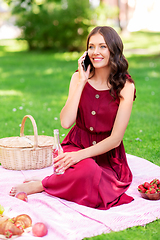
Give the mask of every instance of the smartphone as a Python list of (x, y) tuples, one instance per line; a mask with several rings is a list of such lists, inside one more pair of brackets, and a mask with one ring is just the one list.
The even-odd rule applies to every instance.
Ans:
[(91, 67), (92, 65), (92, 64), (88, 55), (88, 51), (85, 58), (84, 62), (83, 60), (83, 65), (84, 71), (87, 71), (87, 69), (90, 63)]

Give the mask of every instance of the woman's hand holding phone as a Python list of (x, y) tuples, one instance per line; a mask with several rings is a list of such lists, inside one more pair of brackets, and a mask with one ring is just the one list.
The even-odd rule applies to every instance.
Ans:
[(78, 68), (80, 81), (81, 80), (86, 82), (87, 81), (89, 77), (91, 65), (89, 64), (91, 63), (87, 64), (85, 63), (88, 62), (88, 57), (89, 59), (87, 51), (79, 58), (78, 63)]
[(84, 69), (84, 71), (87, 71), (89, 65), (93, 65), (92, 64), (88, 55), (88, 52), (86, 52), (86, 55), (84, 60), (82, 64), (82, 65)]

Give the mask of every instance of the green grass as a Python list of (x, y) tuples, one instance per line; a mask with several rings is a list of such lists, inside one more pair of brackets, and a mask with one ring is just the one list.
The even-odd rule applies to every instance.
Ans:
[[(59, 113), (67, 98), (70, 79), (72, 74), (77, 68), (77, 60), (81, 54), (76, 52), (70, 53), (56, 53), (51, 51), (47, 52), (28, 52), (26, 41), (6, 40), (8, 41), (0, 41), (0, 110), (0, 138), (12, 136), (19, 136), (21, 122), (24, 115), (29, 114), (35, 118), (37, 125), (39, 135), (53, 135), (53, 129), (60, 128), (61, 142), (68, 131), (64, 129), (60, 126)], [(129, 36), (122, 36), (125, 47), (125, 54), (129, 62), (129, 71), (136, 84), (137, 97), (134, 103), (130, 121), (124, 137), (124, 144), (127, 153), (144, 158), (160, 166), (160, 153), (159, 149), (160, 137), (160, 99), (159, 95), (160, 83), (160, 50), (160, 42), (159, 44), (160, 33), (133, 33)], [(121, 240), (125, 239), (141, 239), (145, 240), (156, 239), (160, 236), (160, 219), (155, 222), (148, 224), (144, 227), (136, 227), (119, 232), (101, 235), (90, 239), (98, 240), (107, 239)], [(25, 125), (25, 134), (33, 134), (32, 125), (28, 119)], [(136, 48), (140, 48), (139, 52)]]
[[(160, 131), (160, 99), (159, 94), (160, 84), (159, 80), (160, 76), (160, 54), (155, 56), (133, 56), (129, 58), (130, 66), (130, 72), (132, 76), (135, 80), (137, 92), (137, 97), (133, 107), (131, 118), (129, 123), (128, 128), (124, 137), (124, 141), (126, 148), (127, 152), (147, 159), (156, 164), (160, 165), (160, 153), (159, 149)], [(143, 141), (134, 140), (138, 138)]]
[[(78, 58), (78, 53), (56, 53), (48, 52), (49, 53), (42, 52), (4, 52), (4, 47), (1, 47), (1, 59), (0, 72), (1, 76), (0, 87), (0, 95), (1, 101), (0, 110), (1, 114), (0, 119), (1, 123), (0, 134), (0, 138), (19, 135), (20, 128), (19, 126), (24, 115), (29, 114), (33, 116), (36, 120), (39, 134), (53, 135), (53, 128), (60, 128), (59, 113), (65, 102), (67, 97), (70, 78), (73, 72), (77, 67), (76, 59)], [(32, 129), (29, 122), (25, 125), (26, 134), (30, 134)], [(61, 128), (61, 134), (65, 134), (67, 132)]]
[(142, 227), (139, 226), (128, 229), (118, 232), (112, 232), (108, 234), (104, 234), (97, 236), (89, 238), (85, 238), (84, 240), (88, 239), (93, 240), (159, 240), (160, 238), (160, 221), (158, 220), (155, 221)]

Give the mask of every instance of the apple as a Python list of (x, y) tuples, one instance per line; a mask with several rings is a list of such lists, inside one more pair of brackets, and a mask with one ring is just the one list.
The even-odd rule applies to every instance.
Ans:
[(18, 192), (15, 197), (26, 202), (28, 202), (28, 198), (26, 193), (24, 192)]
[(48, 231), (48, 230), (45, 224), (41, 222), (38, 222), (34, 224), (32, 228), (32, 234), (37, 237), (42, 237), (46, 235), (47, 235)]

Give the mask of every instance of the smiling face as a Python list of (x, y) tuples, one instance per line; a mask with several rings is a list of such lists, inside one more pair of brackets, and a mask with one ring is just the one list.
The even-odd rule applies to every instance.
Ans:
[(95, 69), (96, 68), (103, 68), (109, 66), (109, 64), (110, 52), (106, 43), (103, 36), (101, 34), (97, 33), (93, 35), (92, 35), (89, 40), (88, 49), (88, 54), (92, 63)]

